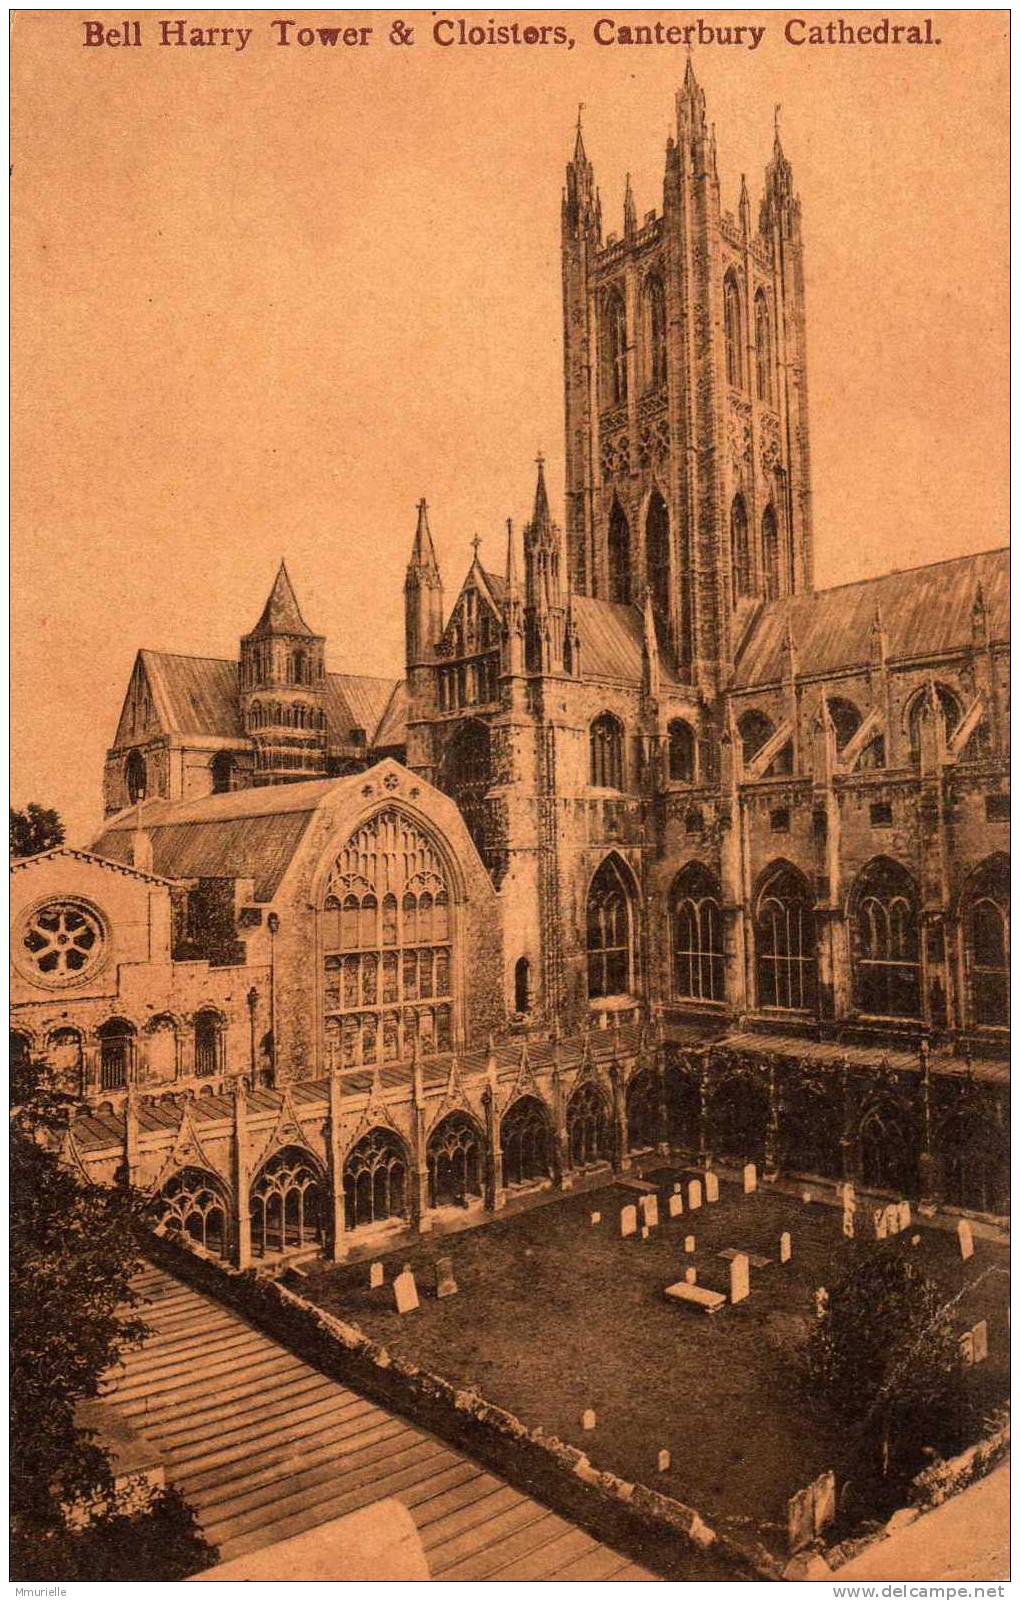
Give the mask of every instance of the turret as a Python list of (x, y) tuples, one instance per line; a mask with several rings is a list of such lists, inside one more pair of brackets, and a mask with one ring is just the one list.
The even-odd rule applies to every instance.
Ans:
[(544, 459), (540, 456), (537, 462), (537, 480), (532, 517), (524, 531), (526, 632), (526, 663), (530, 672), (563, 672), (565, 620), (561, 566), (561, 530), (552, 522), (544, 474)]
[(518, 677), (524, 671), (524, 614), (517, 569), (514, 532), (512, 520), (507, 519), (507, 546), (502, 628), (502, 668), (504, 673)]
[(425, 498), (418, 502), (416, 529), (405, 580), (405, 658), (408, 675), (413, 667), (431, 659), (443, 632), (443, 594), (441, 577), (429, 526)]
[(631, 181), (630, 172), (626, 176), (624, 203), (624, 215), (623, 224), (625, 236), (631, 236), (637, 232), (637, 211)]
[(303, 618), (283, 560), (257, 624), (240, 642), (241, 709), (245, 732), (255, 742), (255, 785), (323, 777), (327, 771), (327, 742), (325, 708), (324, 636), (314, 634)]

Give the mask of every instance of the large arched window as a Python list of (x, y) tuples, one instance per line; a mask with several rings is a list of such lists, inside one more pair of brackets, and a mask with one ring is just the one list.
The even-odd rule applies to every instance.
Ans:
[(427, 1155), (429, 1186), (429, 1205), (433, 1207), (468, 1204), (469, 1197), (480, 1197), (482, 1193), (483, 1143), (478, 1129), (472, 1120), (463, 1113), (454, 1112), (442, 1119), (427, 1141)]
[(593, 999), (631, 993), (633, 986), (634, 938), (631, 893), (621, 863), (612, 855), (603, 861), (593, 878), (588, 893), (586, 911), (586, 931), (588, 994)]
[(253, 1253), (258, 1256), (321, 1243), (323, 1236), (323, 1188), (321, 1174), (307, 1153), (298, 1147), (287, 1147), (271, 1156), (259, 1171), (251, 1186), (251, 1237)]
[(964, 899), (964, 940), (968, 982), (970, 1021), (977, 1026), (1005, 1027), (1009, 1024), (1010, 978), (1010, 890), (1009, 863), (1005, 856), (996, 856), (981, 865), (971, 877)]
[(505, 1185), (518, 1185), (548, 1177), (551, 1171), (551, 1135), (548, 1115), (540, 1100), (534, 1096), (525, 1095), (517, 1098), (503, 1115), (500, 1125), (500, 1139), (503, 1163), (503, 1181)]
[(861, 1179), (866, 1187), (890, 1192), (895, 1195), (913, 1197), (917, 1192), (919, 1154), (916, 1121), (905, 1107), (889, 1098), (881, 1098), (865, 1110), (858, 1128)]
[(458, 727), (446, 748), (440, 771), (440, 787), (455, 799), (478, 851), (484, 857), (486, 846), (487, 807), (486, 796), (492, 782), (491, 743), (489, 727), (478, 719), (470, 719)]
[(407, 1156), (403, 1145), (393, 1130), (378, 1126), (365, 1134), (350, 1151), (344, 1165), (343, 1177), (346, 1229), (350, 1230), (405, 1216), (407, 1201), (406, 1194)]
[(622, 296), (617, 290), (612, 290), (607, 294), (604, 305), (605, 375), (605, 404), (610, 405), (621, 405), (627, 401), (627, 329), (625, 304)]
[(756, 391), (758, 400), (769, 404), (773, 402), (772, 385), (772, 347), (771, 322), (767, 298), (763, 290), (758, 290), (754, 301), (755, 322), (756, 368)]
[(802, 874), (788, 864), (776, 863), (764, 876), (755, 905), (755, 930), (758, 1000), (759, 1006), (795, 1010), (813, 1010), (816, 1003), (817, 981), (813, 903), (808, 885)]
[(865, 1013), (894, 1017), (918, 1017), (921, 1007), (919, 901), (914, 879), (904, 866), (882, 856), (869, 864), (858, 877), (850, 895), (852, 951), (855, 1005)]
[(646, 579), (656, 613), (662, 620), (668, 620), (671, 607), (671, 559), (669, 518), (665, 502), (656, 488), (651, 495), (648, 506), (645, 529), (646, 535)]
[(743, 764), (748, 765), (772, 737), (775, 730), (769, 718), (758, 709), (751, 709), (743, 714), (738, 721), (737, 726), (741, 741)]
[(676, 876), (670, 895), (670, 921), (672, 941), (673, 992), (678, 998), (705, 1001), (722, 1001), (725, 997), (725, 972), (720, 888), (714, 875), (700, 863), (691, 863)]
[(734, 273), (730, 272), (726, 276), (724, 284), (724, 314), (726, 369), (727, 382), (732, 388), (740, 389), (744, 388), (744, 352), (742, 308), (740, 290)]
[(765, 599), (770, 601), (779, 598), (782, 589), (779, 532), (775, 509), (771, 503), (765, 509), (762, 521), (762, 554), (764, 589)]
[[(927, 703), (928, 692), (926, 688), (918, 693), (911, 704), (908, 716), (909, 737), (912, 763), (916, 766), (920, 764), (921, 736), (921, 727)], [(960, 720), (961, 710), (959, 701), (954, 693), (944, 685), (935, 685), (937, 704), (942, 717), (946, 740), (950, 738)]]
[(100, 1087), (105, 1090), (125, 1088), (129, 1080), (135, 1047), (135, 1028), (124, 1019), (115, 1018), (102, 1025), (97, 1031), (100, 1044)]
[(695, 737), (690, 725), (681, 719), (675, 719), (668, 724), (668, 770), (670, 780), (674, 782), (693, 783), (695, 779)]
[(172, 1236), (185, 1236), (206, 1251), (221, 1258), (228, 1253), (228, 1206), (225, 1191), (220, 1181), (211, 1174), (195, 1167), (186, 1167), (169, 1179), (151, 1205), (157, 1231)]
[(663, 1137), (662, 1098), (658, 1074), (652, 1068), (644, 1068), (635, 1072), (628, 1082), (626, 1089), (627, 1138), (629, 1151), (647, 1150), (657, 1146)]
[(589, 728), (589, 747), (590, 763), (589, 768), (590, 784), (599, 787), (617, 789), (623, 788), (623, 727), (619, 719), (607, 712), (594, 719)]
[(568, 1149), (572, 1166), (577, 1168), (608, 1160), (611, 1154), (611, 1128), (609, 1111), (605, 1096), (596, 1084), (588, 1080), (580, 1085), (571, 1095), (566, 1108), (566, 1126)]
[(516, 961), (514, 969), (514, 1010), (519, 1015), (525, 1015), (531, 1011), (531, 980), (530, 963), (528, 957), (522, 956)]
[(134, 804), (145, 798), (147, 786), (147, 774), (145, 758), (140, 751), (133, 750), (129, 753), (125, 766), (125, 786), (130, 803)]
[(413, 822), (392, 808), (375, 814), (352, 837), (336, 859), (324, 901), (323, 919), (325, 1039), (328, 1064), (346, 1067), (394, 1062), (410, 1054), (413, 1042), (423, 1057), (452, 1049), (453, 1021), (451, 898), (445, 866), (434, 844)]
[(196, 1076), (211, 1076), (224, 1070), (224, 1033), (222, 1017), (213, 1009), (205, 1009), (196, 1014), (194, 1020), (194, 1064)]
[(737, 494), (732, 501), (730, 523), (732, 571), (734, 605), (751, 593), (751, 560), (747, 513), (743, 495)]
[(655, 274), (651, 274), (646, 281), (644, 291), (645, 335), (646, 347), (646, 389), (653, 390), (660, 388), (666, 382), (667, 366), (666, 335), (666, 305), (663, 281)]
[(614, 499), (608, 530), (608, 577), (610, 601), (622, 604), (630, 604), (631, 596), (630, 535), (627, 519), (618, 501)]

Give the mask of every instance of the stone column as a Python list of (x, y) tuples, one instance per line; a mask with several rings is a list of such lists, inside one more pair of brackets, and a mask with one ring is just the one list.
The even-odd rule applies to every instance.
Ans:
[(425, 1120), (423, 1075), (416, 1051), (412, 1063), (413, 1104), (412, 1109), (412, 1127), (413, 1131), (410, 1209), (412, 1225), (418, 1233), (428, 1232), (432, 1226), (429, 1211), (427, 1149)]
[(614, 1127), (612, 1161), (613, 1171), (627, 1171), (631, 1165), (628, 1147), (628, 1137), (626, 1099), (622, 1077), (618, 1063), (614, 1060), (609, 1067)]
[(570, 1172), (566, 1132), (564, 1099), (558, 1061), (554, 1060), (551, 1081), (553, 1124), (552, 1155), (553, 1161), (553, 1180), (556, 1187), (565, 1190), (572, 1187), (572, 1176)]
[(326, 1129), (327, 1180), (329, 1187), (329, 1205), (326, 1223), (326, 1253), (329, 1260), (335, 1262), (343, 1260), (347, 1253), (346, 1217), (343, 1178), (343, 1163), (341, 1117), (341, 1081), (339, 1073), (332, 1072), (328, 1081), (329, 1107)]
[(250, 1152), (247, 1122), (247, 1098), (243, 1081), (239, 1079), (235, 1082), (233, 1099), (234, 1119), (233, 1139), (235, 1216), (236, 1220), (233, 1257), (235, 1266), (243, 1270), (251, 1266), (252, 1256), (250, 1202)]
[(132, 1075), (130, 1073), (124, 1106), (125, 1126), (125, 1176), (128, 1184), (133, 1186), (138, 1182), (139, 1166), (139, 1131), (136, 1096)]
[(501, 1140), (501, 1116), (498, 1103), (498, 1083), (497, 1064), (491, 1037), (487, 1066), (487, 1081), (482, 1097), (486, 1122), (487, 1146), (486, 1183), (485, 1205), (488, 1210), (497, 1211), (505, 1207), (505, 1194)]

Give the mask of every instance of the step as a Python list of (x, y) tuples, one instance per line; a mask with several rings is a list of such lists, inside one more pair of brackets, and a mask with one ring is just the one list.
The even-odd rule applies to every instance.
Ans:
[(415, 1522), (420, 1532), (462, 1507), (501, 1487), (505, 1482), (486, 1472), (476, 1472), (469, 1481), (417, 1504), (415, 1511)]
[(430, 1570), (434, 1579), (445, 1576), (446, 1572), (468, 1556), (494, 1545), (509, 1535), (549, 1515), (546, 1509), (533, 1501), (524, 1499), (490, 1520), (484, 1520), (453, 1538), (434, 1547), (429, 1553)]
[[(236, 1417), (247, 1401), (262, 1394), (262, 1387), (253, 1382), (218, 1392), (216, 1399), (203, 1406), (190, 1405), (183, 1407), (178, 1403), (172, 1403), (165, 1408), (151, 1408), (147, 1415), (151, 1423), (159, 1425), (163, 1439), (168, 1440), (186, 1432), (197, 1439), (205, 1429), (219, 1427), (220, 1423)], [(274, 1386), (271, 1392), (272, 1410), (282, 1410), (300, 1397), (309, 1398), (313, 1395), (331, 1393), (334, 1388), (329, 1380), (312, 1372)]]
[[(211, 1450), (225, 1449), (248, 1443), (269, 1433), (281, 1433), (295, 1439), (295, 1444), (301, 1446), (300, 1433), (304, 1426), (326, 1418), (338, 1421), (360, 1415), (355, 1409), (366, 1404), (328, 1392), (295, 1405), (281, 1413), (279, 1409), (264, 1412), (261, 1408), (251, 1408), (239, 1414), (232, 1426), (193, 1435), (174, 1437), (173, 1453), (177, 1461), (185, 1462)], [(162, 1431), (157, 1428), (153, 1431), (157, 1439), (162, 1440)]]
[[(200, 1366), (192, 1370), (184, 1369), (169, 1375), (161, 1375), (156, 1366), (152, 1374), (136, 1377), (118, 1384), (115, 1391), (118, 1401), (129, 1402), (152, 1394), (167, 1394), (175, 1390), (185, 1391), (199, 1385), (203, 1387), (214, 1385), (217, 1379), (236, 1370), (237, 1365), (228, 1354), (221, 1359), (208, 1359)], [(269, 1345), (246, 1364), (246, 1371), (250, 1373), (257, 1371), (265, 1375), (285, 1369), (296, 1370), (304, 1365), (280, 1347)]]
[(592, 1550), (581, 1556), (573, 1559), (548, 1576), (566, 1582), (598, 1582), (613, 1578), (627, 1563), (627, 1558), (605, 1546), (597, 1545)]
[(473, 1500), (419, 1529), (426, 1552), (447, 1544), (462, 1532), (488, 1521), (529, 1499), (502, 1481), (497, 1480), (494, 1487), (483, 1488)]
[(386, 1436), (381, 1432), (397, 1421), (383, 1413), (381, 1420), (367, 1413), (353, 1421), (330, 1422), (304, 1431), (300, 1442), (283, 1435), (253, 1451), (247, 1448), (232, 1453), (228, 1459), (209, 1468), (196, 1464), (174, 1464), (174, 1477), (179, 1483), (187, 1485), (189, 1497), (204, 1498), (208, 1490), (217, 1491), (244, 1475), (252, 1482), (264, 1471), (272, 1473), (276, 1478), (300, 1465), (304, 1453), (313, 1442), (315, 1449), (327, 1448), (339, 1455), (348, 1455), (367, 1444)]
[(143, 1345), (132, 1349), (126, 1353), (122, 1360), (122, 1365), (127, 1365), (144, 1357), (148, 1351), (155, 1349), (169, 1358), (179, 1351), (187, 1352), (229, 1332), (238, 1332), (239, 1328), (246, 1331), (254, 1338), (265, 1338), (245, 1325), (239, 1325), (236, 1319), (225, 1314), (219, 1319), (213, 1317), (204, 1322), (201, 1332), (176, 1335), (152, 1334)]
[[(214, 1475), (195, 1475), (188, 1493), (189, 1502), (197, 1509), (230, 1506), (238, 1499), (265, 1488), (275, 1491), (283, 1475), (326, 1466), (335, 1474), (339, 1465), (362, 1453), (365, 1460), (384, 1459), (392, 1447), (389, 1443), (407, 1427), (396, 1419), (389, 1419), (352, 1436), (339, 1437), (343, 1431), (335, 1426), (304, 1435), (300, 1448), (293, 1449), (285, 1457), (274, 1451), (245, 1459), (245, 1471), (225, 1479), (221, 1470)], [(212, 1481), (207, 1484), (200, 1482), (204, 1477)]]
[[(250, 1458), (253, 1446), (259, 1444), (263, 1450), (274, 1441), (277, 1450), (283, 1445), (292, 1443), (296, 1450), (300, 1450), (302, 1442), (294, 1439), (293, 1429), (277, 1420), (270, 1422), (269, 1427), (260, 1431), (255, 1424), (244, 1440), (234, 1440), (220, 1450), (210, 1450), (207, 1445), (199, 1445), (196, 1450), (189, 1449), (185, 1443), (175, 1448), (172, 1453), (176, 1475), (187, 1474), (195, 1471), (208, 1472), (214, 1468)], [(317, 1423), (330, 1423), (342, 1429), (356, 1427), (363, 1417), (375, 1419), (378, 1415), (369, 1403), (362, 1403), (360, 1408), (353, 1406), (346, 1408), (338, 1415), (337, 1411), (324, 1412), (317, 1418), (308, 1420), (310, 1427)]]
[(198, 1370), (199, 1364), (227, 1353), (235, 1354), (235, 1359), (239, 1359), (242, 1353), (277, 1348), (261, 1336), (235, 1326), (216, 1333), (192, 1347), (177, 1346), (168, 1351), (157, 1341), (149, 1342), (144, 1349), (133, 1353), (121, 1365), (122, 1383), (130, 1383), (145, 1376), (151, 1369), (171, 1378), (183, 1372)]
[(555, 1550), (562, 1538), (587, 1539), (583, 1532), (569, 1527), (553, 1513), (547, 1511), (545, 1515), (516, 1533), (453, 1565), (444, 1569), (444, 1580), (460, 1582), (468, 1580), (533, 1581), (547, 1578), (556, 1561)]

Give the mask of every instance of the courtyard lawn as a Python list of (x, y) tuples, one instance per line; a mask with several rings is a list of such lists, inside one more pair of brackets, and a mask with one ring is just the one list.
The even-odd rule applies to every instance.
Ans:
[[(746, 1197), (736, 1185), (723, 1183), (719, 1202), (670, 1220), (665, 1198), (683, 1169), (659, 1167), (648, 1175), (658, 1182), (660, 1223), (647, 1240), (620, 1237), (619, 1212), (638, 1197), (615, 1181), (452, 1235), (425, 1237), (386, 1256), (386, 1286), (370, 1291), (368, 1262), (315, 1270), (302, 1288), (318, 1305), (356, 1323), (390, 1350), (465, 1387), (475, 1385), (487, 1399), (585, 1451), (595, 1465), (661, 1490), (694, 1507), (720, 1531), (756, 1536), (779, 1555), (785, 1550), (787, 1498), (831, 1467), (841, 1488), (845, 1475), (841, 1443), (824, 1416), (811, 1410), (798, 1377), (796, 1355), (815, 1317), (815, 1289), (833, 1282), (858, 1252), (875, 1250), (874, 1240), (843, 1241), (840, 1210), (765, 1189)], [(1007, 1251), (977, 1239), (973, 1259), (962, 1264), (955, 1234), (927, 1227), (922, 1219), (882, 1249), (911, 1252), (951, 1295), (963, 1291), (958, 1307), (960, 1330), (988, 1318), (990, 1360), (966, 1374), (976, 1433), (983, 1415), (1008, 1393)], [(772, 1258), (772, 1266), (751, 1269), (751, 1297), (712, 1316), (666, 1300), (662, 1291), (694, 1265), (699, 1286), (728, 1292), (730, 1264), (716, 1254), (729, 1246)], [(394, 1310), (391, 1281), (405, 1261), (416, 1271), (421, 1309), (402, 1318)], [(439, 1256), (450, 1256), (460, 1293), (436, 1300), (434, 1264)], [(792, 1234), (792, 1261), (779, 1264), (779, 1238), (784, 1229)], [(596, 1429), (583, 1431), (580, 1414), (588, 1407), (596, 1412)], [(656, 1471), (661, 1449), (671, 1452), (672, 1467)], [(861, 1200), (857, 1234), (864, 1234), (868, 1207)], [(696, 1251), (685, 1254), (685, 1236), (695, 1236)]]

